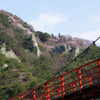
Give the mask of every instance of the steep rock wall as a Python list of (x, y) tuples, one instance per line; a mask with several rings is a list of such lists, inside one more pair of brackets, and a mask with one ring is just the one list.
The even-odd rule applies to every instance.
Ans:
[(65, 54), (69, 52), (74, 52), (74, 56), (77, 56), (79, 54), (80, 50), (77, 46), (71, 46), (64, 44), (60, 46), (56, 46), (54, 50), (53, 48), (52, 54), (54, 55), (59, 54)]
[(10, 48), (10, 50), (6, 50), (6, 47), (5, 42), (0, 50), (1, 53), (5, 55), (5, 56), (9, 58), (13, 58), (17, 59), (18, 62), (20, 62), (20, 60)]
[(30, 36), (33, 46), (33, 49), (35, 47), (37, 51), (37, 56), (38, 58), (41, 54), (41, 51), (40, 50), (37, 42), (35, 36), (33, 32)]

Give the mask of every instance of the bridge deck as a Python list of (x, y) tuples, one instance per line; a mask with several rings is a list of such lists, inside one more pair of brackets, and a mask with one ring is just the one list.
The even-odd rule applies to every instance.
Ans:
[(83, 91), (79, 92), (81, 91), (76, 91), (72, 93), (68, 94), (65, 94), (64, 98), (63, 96), (60, 97), (55, 99), (55, 98), (51, 100), (63, 100), (61, 99), (66, 100), (84, 100), (97, 99), (99, 98), (100, 100), (100, 83), (98, 84), (92, 85), (87, 87), (81, 90)]

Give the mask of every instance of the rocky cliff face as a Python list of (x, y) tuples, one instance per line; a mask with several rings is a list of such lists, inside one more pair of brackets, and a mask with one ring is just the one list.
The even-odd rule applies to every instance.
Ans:
[[(0, 13), (6, 14), (8, 16), (8, 20), (12, 23), (11, 24), (13, 27), (14, 28), (18, 30), (22, 30), (23, 32), (23, 37), (26, 33), (28, 36), (29, 38), (30, 36), (31, 41), (29, 42), (32, 42), (32, 48), (35, 49), (36, 49), (36, 53), (37, 57), (40, 57), (41, 54), (50, 55), (50, 57), (52, 53), (52, 55), (63, 54), (64, 54), (72, 52), (74, 52), (74, 56), (77, 56), (81, 50), (82, 50), (89, 46), (91, 42), (90, 41), (78, 38), (73, 38), (70, 36), (63, 36), (61, 35), (57, 37), (58, 36), (51, 36), (46, 42), (40, 41), (42, 40), (38, 38), (40, 37), (36, 37), (34, 28), (30, 25), (29, 25), (21, 19), (15, 15), (12, 15), (12, 14), (8, 12), (0, 11)], [(0, 31), (7, 32), (7, 34), (9, 34), (15, 38), (16, 38), (16, 34), (18, 34), (13, 32), (15, 31), (11, 28), (12, 27), (8, 28), (3, 25), (4, 24), (0, 22)], [(4, 50), (1, 52), (4, 52), (5, 50), (5, 54), (7, 52), (5, 48), (1, 48)], [(45, 49), (46, 50), (42, 51), (41, 52), (40, 45), (42, 49), (45, 48)], [(18, 40), (15, 41), (19, 42)], [(10, 49), (9, 53), (11, 51)]]
[(72, 52), (73, 52), (75, 57), (76, 56), (79, 54), (80, 50), (77, 46), (72, 46), (64, 44), (63, 45), (55, 47), (52, 52), (53, 55), (60, 54), (64, 54)]
[(62, 36), (58, 37), (54, 36), (52, 37), (47, 41), (44, 43), (40, 41), (38, 41), (40, 45), (41, 45), (47, 49), (47, 50), (51, 51), (53, 55), (58, 54), (64, 54), (70, 52), (74, 52), (75, 53), (75, 57), (81, 50), (83, 50), (88, 47), (91, 43), (90, 41), (84, 39), (76, 38), (72, 38), (71, 36), (66, 38), (66, 36)]
[[(35, 32), (34, 28), (30, 25), (29, 25), (24, 22), (19, 18), (15, 16), (10, 16), (8, 17), (11, 22), (15, 27), (20, 29), (24, 31), (24, 33), (28, 34), (29, 35), (30, 35), (33, 46), (33, 49), (35, 47), (37, 52), (36, 53), (38, 58), (40, 56), (41, 52), (38, 45), (36, 38), (34, 34), (35, 34)], [(26, 25), (26, 26), (25, 27), (25, 25)]]
[[(10, 16), (8, 17), (10, 22), (17, 28), (21, 29), (26, 33), (30, 35), (31, 35), (34, 30), (34, 28), (33, 28), (22, 21), (20, 18), (16, 18), (15, 16)], [(24, 24), (28, 25), (26, 26), (24, 26)]]
[(41, 53), (40, 49), (39, 48), (38, 44), (35, 37), (34, 33), (33, 32), (30, 36), (33, 46), (33, 50), (35, 47), (37, 52), (35, 53), (37, 53), (37, 57), (40, 57)]
[(7, 32), (8, 35), (15, 36), (15, 31), (14, 33), (13, 28), (16, 30), (22, 30), (23, 34), (23, 37), (25, 33), (26, 34), (30, 37), (31, 37), (31, 41), (33, 45), (33, 48), (34, 46), (37, 50), (36, 54), (38, 58), (40, 55), (40, 51), (36, 38), (34, 34), (35, 34), (35, 31), (32, 25), (29, 25), (17, 16), (5, 11), (0, 11), (0, 13), (6, 15), (7, 16), (10, 23), (11, 23), (11, 27), (10, 28), (6, 28), (3, 24), (3, 23), (0, 22), (0, 32), (3, 32), (1, 31), (6, 32)]
[(14, 50), (9, 49), (11, 50), (7, 50), (6, 47), (5, 42), (0, 49), (0, 52), (6, 56), (8, 58), (13, 58), (17, 60), (19, 63), (20, 61), (20, 60), (15, 54), (13, 51)]

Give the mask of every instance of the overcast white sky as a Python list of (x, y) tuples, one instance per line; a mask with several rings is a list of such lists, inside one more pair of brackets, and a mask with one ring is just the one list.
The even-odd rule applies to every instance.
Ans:
[[(26, 22), (30, 24), (32, 24), (36, 31), (40, 31), (47, 32), (51, 34), (58, 35), (58, 33), (61, 33), (63, 35), (71, 35), (77, 37), (79, 37), (90, 40), (94, 40), (100, 36), (100, 0), (0, 0), (0, 9), (2, 9), (12, 13), (18, 16)], [(100, 41), (97, 42), (100, 43)]]

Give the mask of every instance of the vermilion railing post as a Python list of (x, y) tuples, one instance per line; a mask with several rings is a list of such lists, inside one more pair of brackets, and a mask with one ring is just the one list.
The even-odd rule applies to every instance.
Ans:
[(75, 91), (76, 90), (75, 85), (75, 83), (73, 83), (73, 91)]
[(99, 77), (99, 83), (100, 81), (100, 58), (98, 61), (98, 65)]
[(46, 83), (47, 89), (47, 99), (45, 100), (50, 100), (49, 89), (49, 83)]
[(21, 100), (25, 100), (23, 98), (23, 95), (21, 95)]
[(45, 97), (47, 98), (47, 94)]
[(65, 77), (61, 76), (62, 87), (63, 97), (65, 95), (65, 91), (64, 82), (64, 78)]
[(81, 73), (81, 69), (80, 68), (78, 69), (79, 79), (80, 91), (82, 90), (82, 78)]
[(61, 96), (61, 92), (59, 88), (58, 92), (58, 96)]
[(91, 76), (89, 76), (89, 85), (93, 84), (92, 83)]
[(33, 100), (36, 100), (36, 97), (35, 90), (33, 90)]

